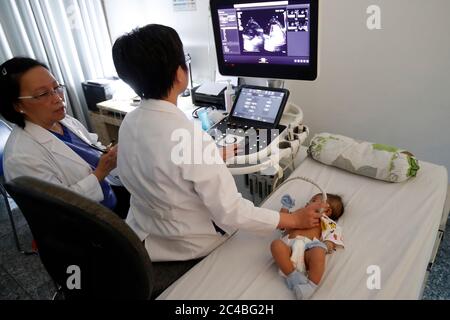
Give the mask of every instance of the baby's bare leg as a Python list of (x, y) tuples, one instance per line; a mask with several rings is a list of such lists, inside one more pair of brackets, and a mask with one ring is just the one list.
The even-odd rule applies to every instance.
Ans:
[(308, 271), (308, 276), (309, 280), (313, 282), (314, 284), (318, 285), (323, 275), (325, 268), (325, 262), (326, 252), (323, 248), (319, 247), (315, 247), (305, 252), (305, 261)]
[(287, 245), (282, 241), (282, 240), (278, 239), (272, 242), (271, 247), (271, 252), (274, 259), (277, 265), (282, 272), (287, 276), (292, 273), (295, 269), (294, 265), (290, 259), (291, 253), (291, 248)]

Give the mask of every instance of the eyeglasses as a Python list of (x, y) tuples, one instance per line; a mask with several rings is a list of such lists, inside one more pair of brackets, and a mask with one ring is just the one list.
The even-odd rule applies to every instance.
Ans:
[(23, 100), (32, 99), (40, 101), (42, 101), (50, 99), (55, 94), (60, 96), (64, 94), (66, 86), (61, 84), (51, 90), (35, 96), (26, 96), (18, 97), (19, 100)]
[(186, 64), (190, 64), (192, 60), (192, 59), (189, 53), (188, 53), (183, 56), (185, 56), (185, 60)]

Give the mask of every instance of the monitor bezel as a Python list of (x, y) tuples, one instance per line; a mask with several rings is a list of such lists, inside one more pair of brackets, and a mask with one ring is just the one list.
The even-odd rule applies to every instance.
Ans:
[[(279, 124), (290, 94), (289, 90), (282, 88), (275, 88), (258, 86), (250, 85), (241, 85), (238, 90), (237, 94), (232, 107), (228, 116), (228, 123), (238, 123), (243, 124), (249, 127), (273, 129), (277, 128)], [(280, 92), (284, 93), (283, 99), (274, 122), (271, 123), (233, 116), (237, 103), (240, 97), (241, 92), (244, 88), (262, 90), (267, 91)]]
[(311, 81), (316, 80), (318, 68), (318, 19), (319, 15), (318, 10), (318, 0), (296, 0), (300, 3), (310, 3), (310, 61), (309, 65), (291, 65), (269, 64), (226, 64), (224, 61), (221, 33), (219, 20), (218, 9), (231, 4), (239, 4), (259, 2), (271, 2), (275, 0), (210, 0), (211, 15), (218, 66), (220, 74), (226, 76), (249, 77), (254, 77), (272, 79), (304, 80)]

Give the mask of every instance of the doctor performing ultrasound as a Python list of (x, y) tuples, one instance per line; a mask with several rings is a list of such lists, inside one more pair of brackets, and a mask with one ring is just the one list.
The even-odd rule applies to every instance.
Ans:
[[(44, 1), (0, 1), (0, 170), (0, 232), (0, 298), (17, 293), (16, 283), (32, 298), (65, 299), (117, 299), (175, 300), (174, 315), (212, 315), (217, 309), (189, 305), (189, 300), (243, 301), (222, 304), (226, 312), (246, 305), (245, 301), (292, 300), (297, 311), (299, 300), (395, 300), (450, 299), (448, 236), (450, 201), (449, 173), (450, 97), (445, 88), (450, 81), (450, 46), (443, 35), (449, 28), (450, 1), (430, 0), (434, 5), (372, 1), (367, 8), (358, 1), (282, 0), (113, 1), (107, 0), (72, 1), (54, 0), (56, 6), (44, 6)], [(273, 302), (274, 318), (292, 317), (292, 311)], [(425, 16), (431, 27), (417, 29), (407, 16)], [(20, 257), (14, 257), (10, 247), (17, 247)], [(26, 288), (27, 272), (34, 288)], [(51, 295), (41, 292), (52, 285)], [(25, 270), (19, 279), (15, 279), (18, 270)], [(34, 283), (35, 278), (42, 278), (45, 283)]]
[[(188, 72), (185, 62), (182, 42), (173, 28), (160, 25), (148, 25), (123, 36), (116, 41), (113, 48), (113, 58), (119, 76), (133, 88), (143, 101), (135, 111), (128, 113), (121, 125), (119, 133), (120, 148), (118, 155), (118, 166), (121, 180), (131, 194), (131, 204), (127, 222), (145, 244), (146, 249), (153, 261), (189, 260), (205, 256), (222, 243), (238, 229), (267, 233), (276, 229), (297, 228), (311, 228), (319, 225), (320, 209), (329, 207), (326, 203), (317, 202), (313, 206), (300, 209), (291, 214), (256, 207), (238, 192), (232, 176), (221, 157), (212, 138), (205, 131), (198, 137), (199, 141), (186, 144), (181, 153), (212, 153), (210, 161), (191, 163), (173, 161), (173, 152), (178, 143), (172, 139), (173, 133), (183, 128), (192, 138), (196, 138), (195, 127), (177, 107), (177, 98), (186, 89), (188, 82)], [(200, 144), (200, 149), (194, 150), (189, 148)]]

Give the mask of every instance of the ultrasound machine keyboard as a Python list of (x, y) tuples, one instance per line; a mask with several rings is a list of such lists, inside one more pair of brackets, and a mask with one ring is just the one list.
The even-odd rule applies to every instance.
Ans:
[(227, 118), (220, 122), (211, 128), (208, 132), (213, 138), (219, 147), (225, 147), (229, 145), (237, 144), (239, 150), (245, 150), (245, 155), (250, 155), (262, 151), (274, 141), (287, 127), (280, 125), (275, 129), (265, 129), (249, 127), (227, 122)]

